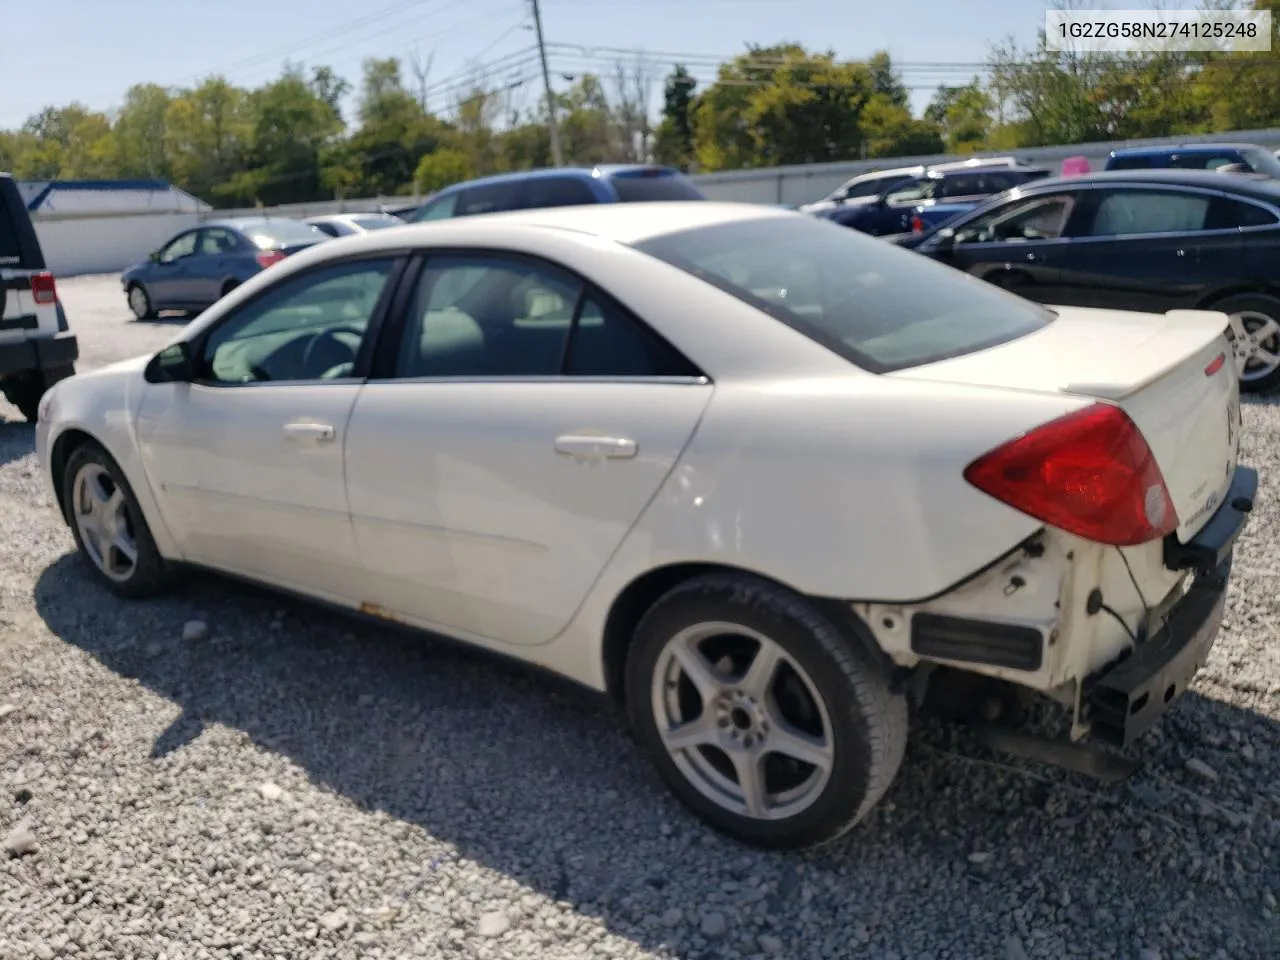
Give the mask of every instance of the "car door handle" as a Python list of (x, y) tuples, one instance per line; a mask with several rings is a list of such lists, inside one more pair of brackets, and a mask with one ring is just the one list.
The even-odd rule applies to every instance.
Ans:
[(292, 440), (310, 440), (314, 442), (332, 441), (335, 436), (335, 430), (332, 425), (316, 423), (298, 422), (286, 424), (283, 429), (286, 437)]
[(555, 447), (557, 452), (584, 459), (621, 458), (630, 458), (636, 456), (637, 448), (635, 441), (620, 437), (579, 435), (563, 435), (556, 438)]
[(1027, 253), (1025, 256), (1025, 260), (1028, 262), (1034, 262), (1038, 259), (1036, 253)]

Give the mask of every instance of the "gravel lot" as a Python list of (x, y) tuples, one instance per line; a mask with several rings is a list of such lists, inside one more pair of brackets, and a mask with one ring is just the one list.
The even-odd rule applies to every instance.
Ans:
[[(1245, 406), (1245, 461), (1265, 471), (1261, 497), (1239, 554), (1226, 627), (1196, 688), (1138, 749), (1148, 765), (1127, 783), (1108, 787), (1045, 767), (995, 757), (939, 723), (917, 727), (900, 780), (868, 823), (833, 848), (806, 857), (755, 853), (712, 835), (682, 812), (641, 763), (612, 711), (580, 692), (431, 640), (356, 622), (213, 577), (196, 578), (166, 600), (125, 605), (91, 583), (48, 499), (34, 459), (32, 430), (0, 401), (0, 782), (0, 838), (25, 822), (37, 849), (21, 857), (0, 853), (0, 958), (240, 958), (577, 957), (999, 958), (1280, 958), (1280, 619), (1280, 509), (1268, 483), (1280, 468), (1280, 406)], [(133, 323), (114, 277), (65, 280), (59, 285), (87, 367), (155, 349), (173, 334), (173, 325)], [(206, 619), (210, 637), (184, 642), (184, 623)]]

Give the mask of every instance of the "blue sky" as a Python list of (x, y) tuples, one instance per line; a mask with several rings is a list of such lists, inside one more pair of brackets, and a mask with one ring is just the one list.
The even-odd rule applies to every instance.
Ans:
[[(42, 0), (34, 35), (6, 37), (0, 62), (0, 128), (12, 128), (45, 105), (79, 101), (98, 111), (116, 107), (130, 84), (147, 81), (186, 86), (209, 74), (220, 72), (239, 84), (256, 85), (276, 75), (286, 57), (307, 64), (328, 64), (357, 85), (362, 58), (435, 53), (428, 78), (433, 109), (446, 107), (474, 62), (499, 63), (491, 75), (515, 86), (513, 97), (532, 107), (541, 81), (535, 62), (519, 54), (534, 43), (527, 0), (370, 0), (362, 5), (336, 0)], [(1045, 4), (1028, 0), (909, 0), (903, 3), (840, 3), (835, 0), (541, 0), (545, 35), (551, 46), (553, 76), (605, 70), (619, 55), (606, 48), (643, 51), (651, 66), (650, 101), (656, 111), (661, 101), (661, 81), (675, 54), (697, 55), (696, 77), (714, 76), (714, 59), (739, 53), (747, 42), (770, 43), (786, 39), (852, 60), (886, 48), (903, 66), (917, 112), (940, 82), (964, 83), (974, 72), (963, 65), (983, 62), (991, 43), (1010, 35), (1030, 43), (1043, 20)], [(1099, 0), (1098, 8), (1141, 8), (1146, 0), (1118, 3)]]

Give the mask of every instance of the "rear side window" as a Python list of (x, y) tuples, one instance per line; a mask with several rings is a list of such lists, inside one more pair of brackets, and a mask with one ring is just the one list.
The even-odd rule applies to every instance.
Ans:
[(1094, 211), (1091, 224), (1085, 235), (1094, 237), (1195, 232), (1205, 229), (1210, 207), (1210, 196), (1170, 191), (1116, 189), (1102, 192)]
[(409, 222), (422, 222), (441, 219), (453, 218), (461, 192), (454, 192), (441, 197), (418, 208), (409, 218)]
[(1244, 161), (1249, 165), (1254, 172), (1280, 179), (1280, 161), (1274, 153), (1261, 149), (1250, 149), (1242, 152)]
[(754, 306), (862, 368), (879, 373), (921, 365), (985, 349), (1037, 331), (1053, 321), (1054, 314), (1040, 306), (936, 261), (824, 220), (802, 216), (780, 216), (705, 227), (652, 238), (636, 245), (637, 249), (666, 262)]
[(1243, 227), (1273, 226), (1278, 223), (1276, 215), (1264, 208), (1252, 203), (1222, 198), (1215, 198), (1211, 207), (1205, 229), (1231, 229)]
[(667, 171), (638, 171), (613, 174), (610, 180), (621, 202), (646, 202), (704, 200), (703, 196), (689, 179), (680, 174)]
[(470, 187), (461, 191), (454, 212), (454, 216), (467, 216), (515, 209), (518, 205), (517, 190), (515, 183), (497, 183)]
[(1173, 155), (1169, 159), (1169, 167), (1177, 169), (1212, 170), (1231, 164), (1241, 162), (1241, 158), (1238, 153), (1233, 152), (1225, 153), (1209, 153), (1193, 153)]
[(542, 177), (530, 179), (527, 183), (524, 208), (541, 208), (591, 204), (597, 202), (596, 197), (588, 185), (581, 180), (570, 177)]
[(1150, 169), (1153, 165), (1152, 160), (1149, 156), (1120, 156), (1110, 158), (1106, 168), (1110, 170)]
[(26, 217), (25, 209), (15, 184), (7, 178), (0, 178), (0, 265), (13, 266), (20, 265), (22, 260), (22, 242), (20, 234), (21, 225), (16, 221), (16, 216)]

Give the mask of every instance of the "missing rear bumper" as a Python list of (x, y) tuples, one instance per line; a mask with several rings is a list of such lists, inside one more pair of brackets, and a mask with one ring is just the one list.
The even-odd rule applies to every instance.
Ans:
[(1231, 554), (1211, 572), (1200, 574), (1182, 599), (1166, 614), (1163, 624), (1126, 658), (1086, 680), (1085, 693), (1091, 740), (1122, 748), (1143, 735), (1187, 689), (1191, 681), (1206, 661), (1219, 630), (1223, 616), (1232, 561)]

